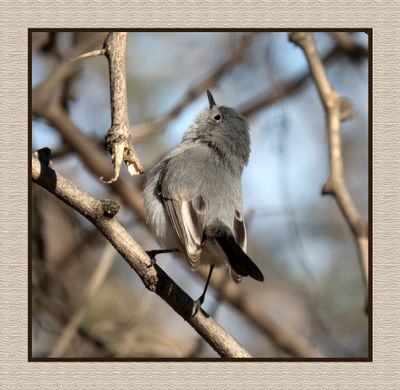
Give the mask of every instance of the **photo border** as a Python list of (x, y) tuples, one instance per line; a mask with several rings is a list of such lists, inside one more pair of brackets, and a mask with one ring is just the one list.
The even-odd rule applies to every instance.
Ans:
[[(28, 271), (28, 361), (53, 362), (172, 362), (223, 362), (227, 361), (234, 362), (260, 362), (264, 361), (271, 362), (307, 362), (311, 361), (322, 362), (369, 362), (373, 360), (372, 347), (372, 294), (372, 278), (369, 276), (367, 291), (369, 305), (368, 312), (368, 357), (326, 357), (304, 358), (299, 357), (233, 358), (214, 357), (192, 358), (162, 358), (126, 357), (122, 358), (62, 357), (58, 358), (32, 357), (32, 245), (31, 241), (32, 227), (32, 183), (31, 179), (32, 163), (31, 157), (32, 149), (32, 33), (37, 32), (107, 32), (111, 31), (144, 32), (269, 32), (285, 32), (298, 31), (298, 29), (262, 29), (258, 28), (244, 29), (214, 29), (192, 28), (127, 29), (71, 28), (64, 29), (58, 28), (28, 28), (28, 124), (29, 128), (27, 161), (28, 165), (28, 186), (29, 190), (28, 201), (28, 256), (29, 260)], [(372, 28), (358, 29), (353, 28), (339, 29), (319, 29), (307, 28), (300, 31), (317, 32), (341, 31), (352, 32), (366, 32), (368, 36), (368, 211), (369, 221), (372, 221), (372, 179), (372, 74)], [(368, 237), (369, 249), (369, 274), (372, 275), (372, 232), (371, 223), (369, 223)]]
[[(3, 19), (0, 28), (2, 59), (0, 106), (2, 138), (0, 144), (3, 163), (0, 167), (2, 182), (0, 189), (1, 218), (0, 275), (0, 343), (1, 383), (17, 389), (92, 388), (137, 388), (156, 389), (167, 387), (175, 389), (203, 388), (222, 389), (270, 388), (289, 389), (345, 389), (394, 388), (398, 382), (400, 323), (398, 308), (400, 286), (399, 211), (400, 198), (399, 194), (400, 178), (398, 164), (400, 157), (399, 120), (400, 116), (399, 99), (399, 67), (400, 59), (398, 26), (400, 22), (397, 2), (378, 2), (371, 0), (360, 2), (335, 2), (320, 0), (291, 2), (261, 1), (194, 2), (186, 1), (126, 1), (107, 3), (94, 0), (89, 4), (74, 2), (63, 3), (46, 0), (28, 3), (7, 1), (1, 4)], [(52, 27), (125, 27), (235, 27), (242, 29), (249, 27), (276, 27), (289, 26), (303, 31), (305, 25), (317, 28), (364, 27), (373, 28), (373, 66), (372, 75), (375, 86), (369, 111), (374, 130), (369, 148), (371, 155), (370, 164), (375, 174), (370, 179), (370, 201), (373, 208), (369, 217), (369, 230), (374, 233), (369, 253), (374, 255), (374, 272), (369, 275), (374, 288), (373, 362), (251, 362), (242, 362), (239, 369), (235, 363), (195, 362), (83, 362), (27, 362), (27, 355), (27, 232), (28, 198), (26, 156), (27, 122), (27, 88), (25, 76), (27, 72), (27, 28)]]

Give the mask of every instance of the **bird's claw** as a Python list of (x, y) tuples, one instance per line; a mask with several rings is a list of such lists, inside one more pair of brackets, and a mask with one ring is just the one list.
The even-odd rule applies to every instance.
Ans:
[(156, 256), (160, 254), (176, 252), (180, 251), (179, 250), (175, 248), (173, 249), (159, 249), (146, 251), (147, 254), (150, 258), (150, 265), (147, 266), (147, 268), (153, 267), (155, 263), (156, 265)]

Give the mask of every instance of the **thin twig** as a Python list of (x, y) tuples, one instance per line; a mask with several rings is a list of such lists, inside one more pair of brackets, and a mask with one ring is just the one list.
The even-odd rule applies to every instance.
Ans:
[(70, 58), (70, 61), (74, 61), (82, 59), (85, 59), (93, 57), (105, 55), (106, 52), (105, 49), (100, 49), (81, 54), (72, 58)]
[[(32, 94), (32, 112), (33, 116), (45, 118), (47, 113), (55, 102), (59, 102), (60, 98), (60, 88), (66, 80), (76, 73), (79, 66), (78, 62), (64, 61), (57, 65), (47, 78), (33, 89)], [(104, 36), (104, 34), (95, 34), (82, 41), (82, 42), (69, 52), (68, 57), (73, 57), (82, 52), (97, 46)]]
[(341, 111), (341, 100), (338, 94), (332, 87), (327, 76), (316, 47), (312, 33), (300, 32), (294, 32), (290, 34), (290, 39), (302, 49), (306, 57), (320, 97), (325, 110), (327, 122), (327, 129), (329, 141), (330, 167), (330, 175), (323, 187), (322, 194), (329, 194), (334, 197), (354, 236), (358, 247), (360, 263), (366, 284), (368, 286), (368, 227), (367, 222), (363, 220), (356, 208), (347, 188), (344, 180), (342, 150), (341, 143), (340, 123), (343, 119), (343, 115)]
[(46, 153), (39, 152), (32, 157), (32, 178), (34, 182), (42, 186), (64, 202), (72, 207), (96, 226), (140, 277), (147, 289), (157, 294), (166, 302), (198, 332), (221, 357), (235, 357), (250, 358), (250, 354), (240, 346), (238, 342), (224, 330), (210, 317), (201, 309), (195, 316), (191, 316), (194, 301), (178, 286), (169, 277), (157, 264), (153, 264), (145, 252), (133, 239), (114, 217), (118, 209), (113, 201), (98, 201), (79, 189), (72, 183), (49, 167), (48, 148)]

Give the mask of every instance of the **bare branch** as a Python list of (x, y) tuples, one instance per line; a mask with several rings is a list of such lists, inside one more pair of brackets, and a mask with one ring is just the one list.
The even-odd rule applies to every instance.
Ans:
[(366, 284), (368, 284), (368, 227), (367, 222), (363, 220), (357, 210), (349, 193), (344, 180), (342, 151), (341, 142), (340, 123), (343, 118), (343, 102), (341, 110), (341, 100), (338, 94), (332, 87), (327, 76), (316, 47), (312, 33), (300, 32), (294, 32), (289, 35), (291, 40), (303, 50), (307, 60), (326, 114), (329, 143), (330, 165), (330, 175), (323, 187), (322, 194), (329, 194), (334, 197), (354, 236), (358, 247), (360, 263)]
[(109, 63), (110, 89), (111, 111), (111, 126), (105, 137), (105, 148), (112, 156), (114, 167), (114, 172), (111, 180), (106, 180), (102, 177), (99, 179), (105, 183), (113, 183), (118, 179), (122, 162), (123, 160), (127, 166), (128, 172), (132, 175), (138, 175), (144, 172), (142, 165), (135, 152), (131, 139), (129, 123), (126, 78), (126, 56), (127, 32), (110, 32), (105, 40), (103, 49), (86, 53), (74, 58), (87, 58), (104, 54), (107, 58)]
[(153, 264), (145, 252), (133, 239), (117, 220), (113, 217), (116, 213), (115, 203), (111, 201), (98, 201), (79, 189), (72, 183), (49, 167), (48, 154), (39, 152), (32, 157), (32, 180), (45, 188), (67, 204), (72, 207), (96, 226), (140, 277), (147, 289), (157, 294), (166, 302), (201, 335), (221, 357), (234, 357), (251, 358), (250, 354), (239, 345), (237, 341), (224, 330), (210, 317), (202, 310), (192, 317), (193, 300), (178, 286), (169, 277), (157, 264)]
[(105, 54), (109, 62), (110, 86), (111, 110), (111, 127), (108, 131), (105, 138), (105, 148), (112, 155), (114, 163), (114, 174), (112, 178), (105, 182), (110, 183), (116, 181), (119, 175), (121, 162), (124, 161), (128, 168), (128, 172), (132, 175), (142, 174), (144, 171), (141, 163), (136, 155), (131, 139), (129, 125), (127, 95), (126, 78), (126, 54), (127, 32), (121, 32), (119, 33), (110, 33), (107, 38), (104, 44)]
[[(291, 333), (286, 327), (274, 320), (271, 316), (267, 316), (263, 311), (259, 309), (251, 298), (244, 292), (238, 289), (236, 284), (232, 283), (222, 283), (223, 279), (223, 275), (219, 274), (215, 274), (210, 282), (215, 291), (228, 303), (245, 316), (279, 348), (287, 353), (296, 357), (312, 358), (323, 357), (323, 354), (317, 349), (311, 346), (307, 340), (298, 334)], [(207, 273), (203, 270), (198, 270), (203, 279), (207, 277)]]
[(79, 55), (69, 59), (71, 60), (69, 61), (74, 61), (93, 57), (105, 55), (106, 52), (105, 49), (99, 49), (97, 50), (96, 50)]

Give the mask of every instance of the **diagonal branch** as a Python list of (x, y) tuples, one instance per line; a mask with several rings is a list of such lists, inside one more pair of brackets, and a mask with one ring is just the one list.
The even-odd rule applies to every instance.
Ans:
[(133, 239), (118, 221), (114, 217), (118, 211), (118, 205), (114, 202), (108, 200), (98, 201), (79, 189), (72, 183), (49, 167), (49, 149), (43, 149), (32, 156), (32, 178), (34, 182), (40, 185), (77, 211), (96, 226), (140, 277), (147, 289), (157, 294), (166, 302), (201, 335), (218, 354), (223, 357), (250, 358), (251, 356), (240, 344), (201, 309), (195, 316), (191, 316), (194, 302), (157, 264), (153, 264), (145, 252)]
[[(290, 331), (287, 326), (278, 322), (270, 315), (266, 315), (266, 313), (258, 307), (256, 302), (246, 292), (242, 291), (233, 283), (222, 283), (222, 274), (215, 274), (211, 280), (210, 283), (214, 290), (228, 303), (239, 312), (243, 314), (251, 323), (255, 327), (264, 334), (280, 349), (291, 356), (303, 358), (317, 358), (324, 357), (321, 351), (311, 345), (306, 338), (297, 333)], [(203, 279), (208, 276), (204, 269), (199, 271)]]
[(347, 112), (348, 100), (345, 105), (336, 91), (332, 88), (317, 50), (312, 33), (302, 32), (294, 32), (289, 35), (290, 39), (302, 49), (306, 57), (322, 103), (325, 109), (329, 142), (330, 166), (330, 175), (323, 187), (322, 192), (323, 195), (328, 194), (332, 195), (336, 201), (354, 236), (358, 247), (360, 263), (366, 284), (368, 284), (368, 227), (367, 222), (363, 220), (356, 208), (347, 188), (344, 180), (340, 125), (342, 120), (347, 119), (347, 115), (343, 114), (343, 107), (346, 107)]

